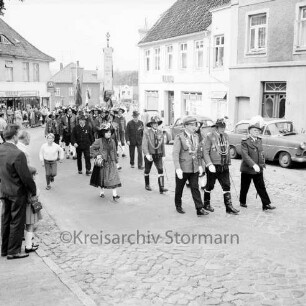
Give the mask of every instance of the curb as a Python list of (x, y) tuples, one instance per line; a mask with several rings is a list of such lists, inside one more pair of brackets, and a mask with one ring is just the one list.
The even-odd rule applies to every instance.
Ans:
[(97, 304), (86, 294), (83, 291), (65, 272), (51, 259), (48, 256), (43, 250), (37, 249), (36, 252), (37, 254), (44, 262), (50, 269), (60, 280), (81, 302), (84, 306), (97, 306)]

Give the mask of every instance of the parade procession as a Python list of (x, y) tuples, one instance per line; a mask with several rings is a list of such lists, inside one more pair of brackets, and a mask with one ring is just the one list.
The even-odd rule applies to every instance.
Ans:
[(302, 0), (192, 0), (120, 1), (116, 4), (110, 0), (68, 3), (51, 0), (39, 4), (34, 0), (0, 1), (0, 206), (1, 212), (0, 305), (145, 305), (220, 305), (224, 306), (255, 305), (306, 305), (305, 221), (306, 141), (305, 109), (306, 83), (306, 3)]

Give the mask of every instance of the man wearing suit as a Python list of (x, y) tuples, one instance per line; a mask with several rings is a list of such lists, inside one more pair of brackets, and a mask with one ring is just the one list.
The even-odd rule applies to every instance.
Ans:
[(195, 133), (198, 123), (195, 117), (188, 116), (184, 118), (183, 122), (185, 130), (176, 136), (173, 148), (173, 158), (176, 174), (175, 203), (176, 209), (178, 213), (184, 214), (185, 212), (182, 208), (182, 198), (183, 190), (187, 180), (189, 181), (191, 192), (198, 216), (207, 215), (208, 213), (204, 210), (198, 183), (199, 174), (203, 174), (203, 155), (201, 150), (200, 152), (199, 136)]
[(138, 169), (142, 170), (144, 169), (143, 165), (142, 148), (142, 142), (144, 127), (143, 122), (138, 119), (139, 115), (139, 111), (133, 111), (132, 115), (133, 119), (128, 122), (126, 130), (126, 141), (129, 146), (130, 160), (131, 169), (132, 168), (134, 168), (135, 150), (136, 146), (137, 147), (138, 157)]
[[(66, 158), (69, 159), (70, 157), (69, 148), (70, 142), (72, 145), (71, 138), (72, 132), (74, 128), (76, 125), (76, 117), (71, 108), (67, 108), (69, 109), (66, 109), (66, 115), (62, 117), (61, 126), (62, 124), (62, 140), (65, 144), (66, 148), (65, 146)], [(73, 155), (73, 159), (76, 159), (76, 155), (75, 150), (72, 146)]]
[(27, 200), (27, 196), (29, 192), (32, 196), (36, 196), (36, 186), (28, 167), (25, 154), (17, 148), (19, 125), (11, 124), (5, 128), (3, 135), (6, 142), (0, 146), (0, 168), (1, 190), (1, 196), (3, 204), (2, 208), (1, 231), (2, 237), (1, 256), (7, 256), (7, 259), (15, 259), (27, 257), (29, 254), (22, 254), (21, 249), (25, 220)]
[(84, 115), (79, 116), (79, 124), (73, 129), (71, 137), (71, 141), (72, 145), (76, 148), (78, 173), (82, 175), (82, 152), (84, 155), (85, 161), (86, 175), (90, 175), (91, 173), (90, 151), (90, 147), (94, 141), (94, 139), (91, 128), (87, 125), (85, 123), (86, 119)]

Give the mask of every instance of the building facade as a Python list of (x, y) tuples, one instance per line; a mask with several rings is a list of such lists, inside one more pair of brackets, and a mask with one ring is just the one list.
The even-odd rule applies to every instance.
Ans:
[(172, 7), (168, 9), (156, 23), (145, 35), (139, 43), (139, 107), (141, 111), (145, 109), (159, 111), (163, 118), (165, 124), (172, 124), (178, 117), (197, 114), (207, 116), (213, 119), (227, 115), (227, 101), (229, 82), (230, 39), (231, 11), (229, 1), (205, 1), (201, 0), (189, 1), (178, 0)]
[(261, 1), (249, 0), (233, 0), (231, 8), (232, 14), (232, 42), (233, 57), (231, 58), (230, 79), (229, 116), (235, 123), (242, 119), (247, 119), (255, 115), (274, 118), (286, 118), (294, 121), (297, 131), (306, 132), (306, 105), (305, 101), (306, 91), (306, 0), (281, 0), (271, 1), (265, 0)]
[(64, 67), (61, 64), (61, 69), (54, 75), (50, 79), (49, 84), (49, 88), (51, 95), (52, 107), (67, 106), (72, 106), (76, 104), (76, 81), (78, 76), (80, 81), (82, 97), (82, 105), (94, 106), (100, 104), (100, 88), (101, 80), (98, 79), (98, 70), (85, 70), (79, 66), (77, 61), (77, 63), (71, 63)]
[(41, 105), (49, 105), (50, 94), (47, 90), (47, 82), (51, 75), (49, 64), (50, 62), (55, 61), (55, 59), (43, 53), (33, 46), (7, 24), (0, 18), (0, 104), (14, 108), (24, 108), (28, 105), (39, 107)]

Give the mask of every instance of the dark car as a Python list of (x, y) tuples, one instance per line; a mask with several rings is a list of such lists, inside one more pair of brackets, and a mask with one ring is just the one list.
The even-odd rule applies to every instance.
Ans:
[[(306, 162), (306, 134), (299, 134), (295, 131), (294, 126), (292, 121), (284, 119), (270, 118), (264, 118), (264, 127), (261, 135), (264, 151), (265, 159), (271, 161), (278, 160), (280, 166), (286, 168), (291, 167), (292, 161), (297, 162)], [(238, 158), (241, 154), (241, 140), (248, 135), (249, 120), (243, 120), (237, 123), (233, 131), (228, 132), (229, 138), (231, 158)]]
[[(175, 136), (181, 132), (184, 129), (183, 122), (184, 117), (181, 117), (177, 119), (173, 125), (163, 127), (163, 131), (165, 143), (168, 144), (174, 141)], [(214, 123), (213, 122), (209, 117), (201, 116), (194, 116), (201, 124), (202, 122), (201, 131), (202, 135), (206, 135), (207, 133), (211, 131), (211, 127)]]

